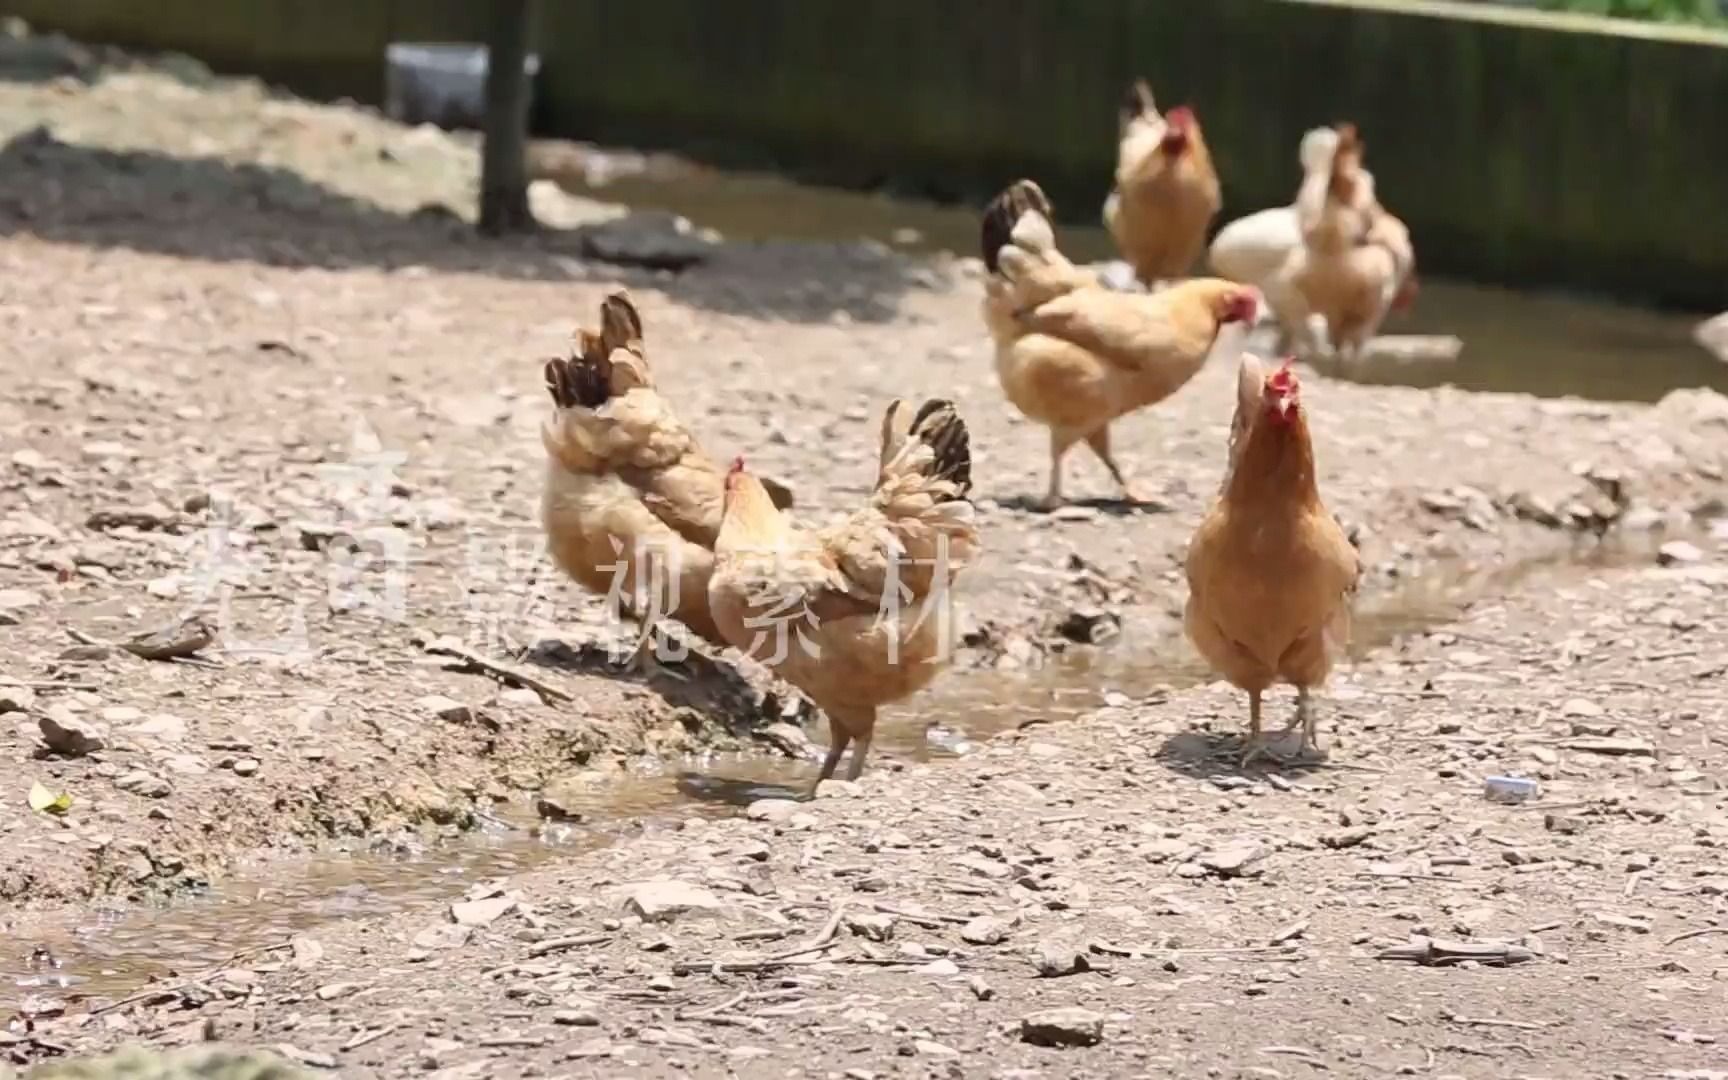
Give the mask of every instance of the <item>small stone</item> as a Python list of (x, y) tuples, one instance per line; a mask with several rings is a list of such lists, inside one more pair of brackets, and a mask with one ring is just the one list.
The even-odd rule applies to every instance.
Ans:
[(1580, 817), (1549, 812), (1545, 815), (1544, 824), (1546, 830), (1564, 835), (1575, 835), (1582, 832), (1587, 826), (1586, 821)]
[(987, 915), (973, 918), (960, 929), (960, 937), (965, 943), (977, 945), (998, 945), (1008, 937), (1014, 924), (1012, 920), (1004, 917)]
[(1646, 741), (1632, 738), (1582, 737), (1572, 739), (1560, 744), (1562, 748), (1610, 756), (1634, 756), (1653, 757), (1655, 753), (1654, 747)]
[(627, 913), (637, 915), (646, 922), (668, 921), (683, 915), (716, 915), (724, 912), (724, 906), (719, 898), (708, 889), (682, 881), (664, 880), (628, 884), (616, 890)]
[(609, 1038), (604, 1036), (599, 1036), (583, 1042), (566, 1050), (563, 1055), (566, 1060), (586, 1060), (614, 1056), (615, 1049)]
[(1208, 871), (1222, 877), (1254, 876), (1262, 872), (1263, 867), (1259, 865), (1270, 853), (1266, 846), (1250, 840), (1233, 842), (1206, 852), (1199, 857), (1199, 865)]
[(863, 795), (862, 785), (854, 781), (831, 779), (821, 781), (816, 788), (816, 798), (821, 799), (835, 798), (844, 799), (857, 798)]
[(1033, 964), (1039, 976), (1048, 978), (1061, 977), (1091, 971), (1091, 966), (1087, 953), (1071, 944), (1055, 941), (1040, 942), (1033, 959)]
[(107, 735), (101, 727), (57, 706), (38, 718), (38, 727), (44, 744), (51, 752), (69, 757), (81, 757), (104, 750), (107, 745)]
[(539, 693), (531, 689), (523, 687), (504, 689), (499, 695), (498, 700), (500, 704), (518, 707), (537, 707), (543, 704)]
[(885, 942), (892, 938), (896, 922), (895, 916), (885, 914), (848, 914), (844, 920), (844, 925), (853, 935), (865, 937), (868, 941)]
[(434, 694), (424, 696), (416, 700), (415, 706), (420, 710), (452, 723), (471, 723), (474, 718), (473, 710), (469, 706), (443, 695)]
[(1657, 560), (1660, 565), (1669, 566), (1698, 563), (1704, 559), (1704, 553), (1692, 543), (1682, 540), (1676, 540), (1665, 543), (1658, 549)]
[(261, 764), (258, 759), (251, 757), (242, 757), (235, 760), (230, 768), (238, 776), (247, 777), (255, 775), (261, 769)]
[(416, 947), (427, 950), (443, 950), (457, 948), (467, 944), (473, 936), (473, 926), (446, 923), (433, 925), (418, 932), (412, 940)]
[(800, 802), (787, 799), (759, 799), (750, 803), (746, 809), (748, 819), (773, 823), (785, 822), (800, 810)]
[(915, 1039), (913, 1045), (917, 1053), (925, 1056), (936, 1057), (954, 1057), (959, 1056), (959, 1052), (951, 1047), (928, 1039)]
[(1603, 716), (1605, 712), (1604, 708), (1595, 702), (1580, 698), (1572, 698), (1563, 703), (1561, 710), (1562, 716), (1591, 719)]
[(1322, 845), (1328, 848), (1338, 850), (1354, 847), (1363, 843), (1373, 835), (1374, 830), (1366, 825), (1325, 833), (1319, 838)]
[(1025, 1042), (1046, 1047), (1079, 1046), (1092, 1046), (1102, 1041), (1104, 1028), (1104, 1016), (1078, 1006), (1037, 1011), (1026, 1016), (1021, 1021), (1021, 1039)]
[(126, 792), (148, 798), (162, 798), (171, 794), (173, 787), (164, 779), (144, 770), (133, 770), (117, 778), (114, 782), (116, 787)]
[(590, 1007), (561, 1009), (554, 1012), (552, 1016), (553, 1022), (558, 1025), (578, 1027), (597, 1027), (600, 1023), (600, 1017)]
[(324, 958), (325, 951), (321, 943), (303, 934), (294, 936), (290, 942), (292, 952), (291, 965), (300, 968), (313, 966)]
[(0, 714), (11, 712), (29, 712), (35, 705), (37, 694), (30, 687), (0, 685)]
[(954, 961), (946, 958), (939, 958), (916, 969), (917, 973), (934, 977), (952, 977), (960, 974), (960, 968)]
[(996, 992), (982, 976), (974, 975), (968, 979), (967, 985), (977, 1000), (984, 1001), (992, 1000), (996, 996)]
[(500, 896), (453, 903), (450, 908), (450, 915), (453, 921), (459, 925), (474, 927), (484, 927), (516, 908), (518, 902), (514, 899)]
[(362, 985), (352, 982), (342, 982), (320, 986), (314, 991), (319, 1000), (327, 1002), (350, 996), (360, 989)]
[(1597, 913), (1594, 917), (1596, 922), (1603, 925), (1631, 931), (1638, 934), (1647, 934), (1651, 932), (1652, 928), (1651, 924), (1643, 920), (1610, 913)]
[(102, 710), (102, 719), (109, 724), (132, 724), (142, 721), (145, 715), (141, 709), (129, 706), (110, 706)]

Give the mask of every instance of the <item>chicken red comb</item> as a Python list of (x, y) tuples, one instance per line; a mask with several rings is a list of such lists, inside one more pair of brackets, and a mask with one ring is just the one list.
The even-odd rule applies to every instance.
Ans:
[(1187, 105), (1182, 105), (1172, 108), (1166, 115), (1166, 120), (1169, 126), (1178, 130), (1185, 131), (1194, 125), (1196, 117), (1192, 108)]
[(1286, 356), (1282, 361), (1281, 366), (1267, 377), (1267, 385), (1277, 393), (1286, 394), (1296, 389), (1298, 384), (1297, 376), (1293, 366), (1294, 362), (1294, 356)]

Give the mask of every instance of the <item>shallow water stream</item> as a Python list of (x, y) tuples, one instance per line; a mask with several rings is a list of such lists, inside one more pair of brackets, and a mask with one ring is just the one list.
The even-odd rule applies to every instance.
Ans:
[[(453, 900), (470, 883), (524, 870), (559, 857), (608, 844), (621, 833), (686, 817), (731, 815), (756, 798), (803, 793), (819, 764), (757, 754), (725, 754), (656, 763), (593, 790), (580, 825), (541, 826), (522, 805), (477, 835), (398, 857), (349, 852), (240, 871), (206, 896), (145, 910), (95, 908), (7, 942), (0, 964), (12, 992), (0, 997), (27, 1011), (70, 997), (124, 995), (153, 979), (170, 979), (227, 965), (235, 954), (270, 946), (343, 917), (386, 914)], [(992, 736), (1029, 723), (1072, 719), (1111, 702), (1143, 701), (1209, 678), (1170, 614), (1130, 609), (1120, 636), (1097, 648), (1071, 650), (1034, 669), (955, 672), (882, 720), (872, 757), (878, 767), (887, 758), (931, 760), (961, 757)], [(1362, 655), (1452, 621), (1469, 603), (1515, 586), (1559, 588), (1610, 567), (1652, 564), (1652, 544), (1585, 544), (1494, 567), (1445, 562), (1391, 590), (1368, 595), (1360, 603), (1352, 655)]]

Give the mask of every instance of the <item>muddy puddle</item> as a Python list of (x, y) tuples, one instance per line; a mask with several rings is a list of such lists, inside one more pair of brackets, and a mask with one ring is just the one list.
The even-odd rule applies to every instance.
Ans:
[[(684, 817), (732, 815), (757, 798), (801, 793), (814, 777), (818, 763), (752, 754), (719, 754), (653, 763), (593, 789), (579, 825), (541, 825), (524, 805), (460, 840), (385, 856), (363, 849), (236, 874), (206, 895), (151, 909), (95, 908), (12, 937), (0, 958), (6, 980), (0, 1003), (30, 1013), (74, 998), (122, 996), (155, 979), (175, 979), (227, 965), (236, 954), (277, 944), (341, 918), (404, 912), (429, 925), (441, 918), (436, 909), (474, 882), (519, 872), (558, 857), (608, 844), (622, 832), (668, 825)], [(872, 761), (953, 759), (966, 754), (994, 735), (1034, 722), (1061, 722), (1108, 704), (1141, 701), (1207, 680), (1208, 674), (1183, 638), (1177, 616), (1142, 610), (1125, 613), (1121, 633), (1098, 647), (1075, 647), (1031, 669), (955, 672), (906, 706), (883, 716)], [(1490, 565), (1442, 562), (1396, 586), (1363, 596), (1359, 605), (1354, 658), (1443, 626), (1473, 602), (1514, 587), (1560, 589), (1610, 568), (1652, 565), (1659, 536), (1642, 541), (1589, 542)], [(253, 956), (237, 965), (270, 961)]]
[[(1395, 358), (1383, 355), (1325, 369), (1328, 376), (1368, 384), (1429, 388), (1448, 384), (1472, 391), (1521, 392), (1546, 397), (1572, 395), (1601, 400), (1654, 402), (1673, 389), (1707, 386), (1728, 393), (1728, 370), (1691, 337), (1696, 318), (1596, 300), (1479, 286), (1423, 275), (1421, 295), (1413, 312), (1388, 322), (1388, 335), (1455, 335), (1465, 343), (1458, 358)], [(735, 241), (796, 240), (822, 242), (873, 240), (908, 252), (978, 254), (977, 210), (806, 185), (773, 175), (726, 172), (660, 154), (644, 158), (594, 151), (587, 169), (545, 166), (539, 171), (575, 194), (639, 208), (674, 211)], [(1062, 225), (1060, 236), (1067, 253), (1085, 262), (1115, 259), (1113, 243), (1101, 225)], [(1226, 219), (1258, 208), (1230, 207)]]

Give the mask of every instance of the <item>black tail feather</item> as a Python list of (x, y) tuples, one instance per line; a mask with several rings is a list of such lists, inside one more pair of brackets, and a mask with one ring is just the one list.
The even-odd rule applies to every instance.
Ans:
[(952, 401), (944, 399), (929, 399), (919, 408), (911, 424), (911, 433), (931, 448), (934, 458), (933, 474), (938, 478), (955, 484), (963, 497), (971, 489), (971, 463), (969, 433), (965, 424), (958, 414)]
[(1052, 216), (1051, 204), (1039, 186), (1029, 179), (1022, 179), (1013, 183), (992, 200), (984, 211), (981, 228), (982, 257), (990, 273), (999, 272), (999, 251), (1011, 242), (1014, 227), (1026, 212), (1035, 210), (1049, 220)]

